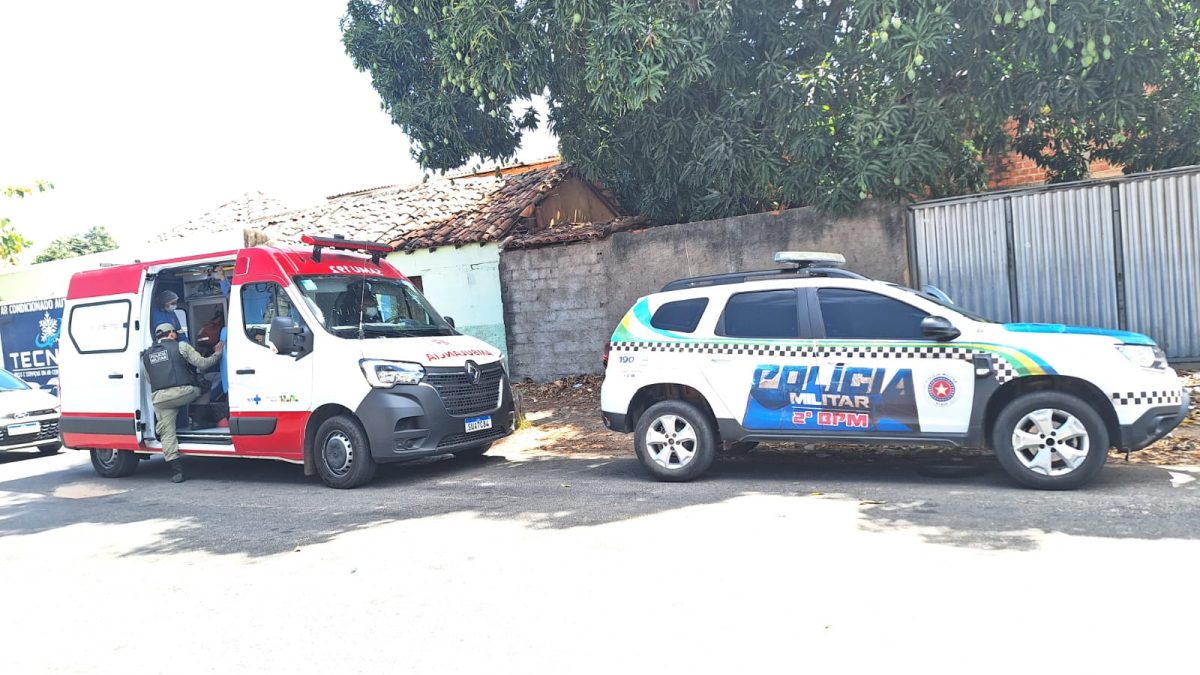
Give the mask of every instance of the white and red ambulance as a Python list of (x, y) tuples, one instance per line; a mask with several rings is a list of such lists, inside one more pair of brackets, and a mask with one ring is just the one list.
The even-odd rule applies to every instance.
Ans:
[(306, 474), (316, 473), (331, 487), (350, 488), (371, 480), (377, 464), (442, 454), (476, 457), (513, 430), (514, 405), (505, 361), (498, 349), (455, 330), (453, 319), (441, 317), (411, 282), (382, 257), (390, 247), (343, 239), (305, 236), (309, 248), (259, 247), (99, 269), (74, 275), (69, 286), (60, 356), (61, 429), (67, 447), (90, 450), (94, 468), (105, 477), (128, 476), (142, 460), (161, 450), (155, 430), (149, 385), (142, 371), (140, 354), (154, 342), (154, 325), (161, 315), (153, 300), (168, 290), (177, 295), (194, 345), (203, 352), (204, 328), (220, 313), (226, 319), (224, 361), (198, 380), (210, 393), (189, 408), (191, 424), (178, 428), (182, 454), (276, 459), (304, 465)]

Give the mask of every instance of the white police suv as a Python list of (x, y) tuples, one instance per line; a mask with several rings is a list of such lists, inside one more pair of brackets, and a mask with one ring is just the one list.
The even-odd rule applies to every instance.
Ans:
[(722, 444), (746, 450), (761, 441), (786, 440), (903, 443), (990, 447), (1014, 480), (1033, 488), (1064, 489), (1079, 487), (1098, 475), (1110, 447), (1136, 451), (1170, 432), (1183, 418), (1188, 402), (1162, 351), (1148, 337), (1136, 333), (1050, 324), (996, 324), (954, 306), (932, 286), (922, 293), (843, 270), (844, 258), (834, 253), (776, 253), (776, 262), (794, 265), (790, 268), (683, 279), (637, 301), (613, 333), (600, 406), (609, 429), (634, 433), (637, 456), (655, 478), (673, 481), (691, 480), (707, 470)]

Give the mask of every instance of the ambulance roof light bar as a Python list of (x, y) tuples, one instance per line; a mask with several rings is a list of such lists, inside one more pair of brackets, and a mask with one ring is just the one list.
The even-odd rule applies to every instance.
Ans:
[(322, 248), (329, 248), (338, 250), (363, 251), (369, 253), (373, 264), (378, 265), (381, 258), (384, 254), (395, 251), (392, 246), (367, 241), (346, 239), (343, 235), (335, 235), (331, 237), (324, 237), (309, 235), (303, 235), (300, 242), (313, 246), (312, 258), (314, 262), (320, 262)]
[(842, 254), (821, 252), (795, 251), (781, 251), (774, 254), (774, 263), (779, 264), (787, 264), (794, 265), (797, 270), (819, 267), (823, 268), (832, 267), (841, 267), (846, 261)]

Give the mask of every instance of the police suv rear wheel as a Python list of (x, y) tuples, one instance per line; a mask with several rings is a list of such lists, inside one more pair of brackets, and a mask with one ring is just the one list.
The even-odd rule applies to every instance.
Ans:
[(1069, 394), (1048, 391), (1026, 394), (1008, 404), (997, 417), (992, 433), (992, 446), (1002, 467), (1019, 483), (1037, 489), (1074, 489), (1092, 480), (1102, 468), (1107, 458), (1109, 443), (1107, 430), (1101, 417), (1087, 402)]
[(669, 481), (689, 481), (703, 474), (712, 465), (719, 441), (712, 421), (696, 406), (684, 401), (663, 401), (652, 406), (640, 416), (635, 433), (635, 450), (644, 467), (658, 480)]
[(376, 468), (376, 464), (370, 452), (369, 442), (364, 431), (355, 419), (345, 415), (338, 415), (327, 420), (318, 428), (313, 449), (315, 464), (322, 481), (329, 487), (342, 489), (353, 488), (368, 482), (373, 478)]
[(113, 478), (131, 475), (137, 468), (139, 461), (136, 454), (130, 451), (109, 449), (91, 449), (90, 454), (92, 464), (96, 472), (103, 477)]

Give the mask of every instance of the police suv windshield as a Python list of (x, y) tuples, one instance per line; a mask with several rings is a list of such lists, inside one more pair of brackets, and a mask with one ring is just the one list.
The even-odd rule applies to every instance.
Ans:
[(378, 277), (336, 276), (304, 276), (296, 278), (297, 286), (320, 322), (327, 331), (339, 337), (352, 338), (448, 336), (457, 334), (411, 283), (397, 279)]

